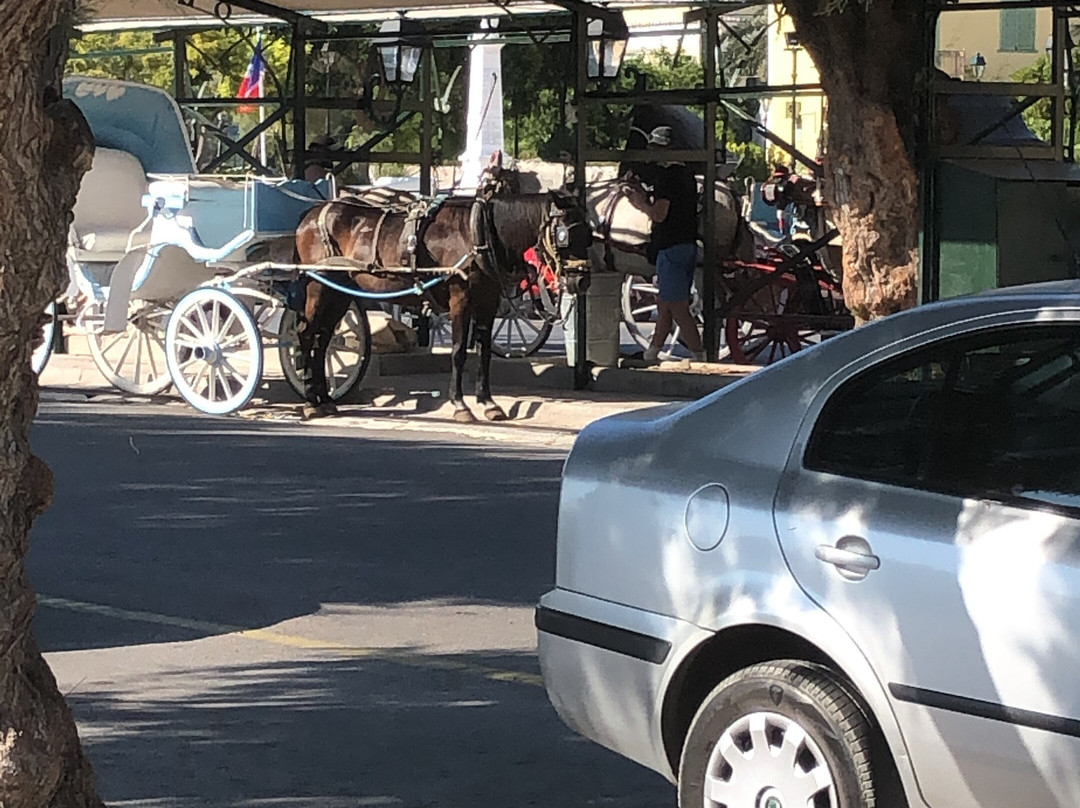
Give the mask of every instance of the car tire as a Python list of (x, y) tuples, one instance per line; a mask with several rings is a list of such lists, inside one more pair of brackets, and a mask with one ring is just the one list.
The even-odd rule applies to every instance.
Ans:
[[(778, 808), (797, 805), (821, 808), (871, 808), (876, 804), (870, 753), (873, 733), (864, 712), (836, 677), (826, 669), (806, 663), (788, 660), (756, 664), (731, 675), (711, 692), (693, 718), (681, 756), (678, 783), (679, 808)], [(762, 744), (769, 746), (770, 755), (753, 754)]]

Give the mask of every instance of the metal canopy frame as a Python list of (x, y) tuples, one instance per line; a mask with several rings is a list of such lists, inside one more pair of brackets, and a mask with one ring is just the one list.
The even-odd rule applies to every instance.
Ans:
[[(1050, 56), (1050, 82), (1042, 84), (1003, 82), (946, 82), (934, 77), (922, 99), (921, 112), (923, 124), (919, 132), (917, 160), (920, 177), (920, 196), (922, 231), (920, 254), (920, 292), (923, 303), (937, 300), (940, 295), (940, 224), (941, 218), (938, 170), (945, 161), (975, 160), (992, 165), (994, 161), (1032, 161), (1036, 165), (1075, 163), (1077, 144), (1075, 138), (1080, 108), (1080, 64), (1074, 63), (1070, 51), (1076, 47), (1069, 32), (1069, 20), (1080, 20), (1080, 7), (1075, 0), (932, 0), (925, 13), (924, 37), (924, 64), (931, 73), (936, 66), (935, 30), (941, 15), (958, 12), (1045, 8), (1053, 9)], [(978, 95), (1009, 99), (1011, 107), (961, 144), (942, 145), (937, 142), (939, 101), (949, 96)], [(983, 140), (1043, 99), (1051, 99), (1052, 115), (1051, 141), (1046, 145), (1000, 146), (985, 144)], [(1049, 180), (1048, 172), (1027, 170), (1034, 183)]]
[[(427, 42), (475, 33), (477, 18), (502, 14), (499, 29), (501, 35), (523, 35), (539, 44), (537, 36), (570, 38), (575, 55), (574, 105), (577, 111), (574, 165), (577, 191), (584, 201), (586, 167), (589, 162), (633, 160), (646, 163), (660, 159), (655, 152), (589, 149), (586, 136), (589, 111), (610, 104), (685, 104), (704, 108), (704, 148), (664, 154), (664, 159), (680, 158), (705, 165), (705, 188), (713, 188), (717, 177), (717, 122), (721, 113), (745, 116), (732, 102), (742, 99), (821, 93), (818, 85), (725, 87), (718, 59), (723, 16), (768, 4), (743, 0), (686, 0), (681, 4), (692, 8), (684, 17), (684, 30), (697, 23), (701, 37), (704, 86), (680, 90), (639, 89), (626, 93), (591, 88), (586, 72), (588, 49), (586, 30), (589, 19), (609, 19), (622, 7), (639, 8), (645, 4), (632, 2), (603, 6), (583, 0), (472, 0), (475, 16), (424, 20)], [(187, 95), (187, 39), (201, 28), (191, 24), (171, 25), (159, 38), (173, 43), (176, 70), (175, 93), (182, 105), (250, 105), (259, 103), (279, 106), (257, 129), (230, 143), (221, 159), (238, 155), (250, 165), (266, 171), (245, 149), (264, 130), (284, 122), (291, 112), (293, 174), (299, 176), (310, 158), (335, 160), (337, 170), (358, 161), (387, 161), (420, 164), (421, 192), (430, 193), (435, 104), (430, 50), (421, 62), (418, 101), (405, 103), (397, 119), (352, 152), (311, 150), (306, 146), (307, 110), (316, 108), (357, 109), (358, 99), (317, 98), (306, 95), (310, 43), (378, 36), (369, 24), (330, 24), (314, 15), (261, 0), (228, 0), (224, 5), (278, 20), (290, 29), (291, 57), (283, 93), (261, 99), (196, 99)], [(422, 118), (419, 154), (373, 152), (400, 124), (416, 115)], [(711, 359), (715, 359), (719, 317), (724, 313), (711, 304), (716, 293), (714, 272), (705, 272), (702, 293), (705, 300), (703, 340)], [(574, 383), (580, 389), (588, 386), (592, 377), (586, 358), (586, 306), (583, 292), (576, 301), (577, 332)], [(753, 129), (815, 171), (821, 167), (754, 120)], [(716, 266), (717, 256), (714, 228), (706, 227), (703, 235), (706, 267)], [(215, 0), (170, 0), (184, 7), (212, 14)], [(715, 194), (704, 194), (706, 222), (715, 219)], [(218, 15), (219, 24), (230, 24), (231, 15)], [(401, 0), (401, 4), (413, 9), (414, 0)], [(445, 7), (459, 10), (464, 4), (450, 3)], [(651, 7), (665, 7), (663, 3), (652, 2)], [(244, 20), (243, 24), (257, 24), (255, 20)]]

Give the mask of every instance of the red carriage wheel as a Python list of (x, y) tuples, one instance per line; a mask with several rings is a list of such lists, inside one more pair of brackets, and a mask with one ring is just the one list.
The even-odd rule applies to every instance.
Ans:
[(732, 361), (741, 364), (769, 364), (853, 326), (852, 318), (847, 313), (839, 290), (830, 284), (812, 280), (810, 293), (791, 273), (765, 273), (751, 280), (733, 295), (725, 325), (725, 336), (731, 352)]

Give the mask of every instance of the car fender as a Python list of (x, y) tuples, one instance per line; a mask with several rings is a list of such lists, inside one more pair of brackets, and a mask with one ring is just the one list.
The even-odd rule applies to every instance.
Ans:
[[(923, 805), (903, 735), (885, 688), (866, 657), (851, 638), (835, 620), (816, 604), (791, 580), (779, 587), (775, 575), (742, 571), (739, 575), (717, 577), (712, 593), (714, 602), (730, 604), (712, 619), (698, 626), (711, 632), (710, 639), (691, 647), (684, 646), (673, 649), (679, 655), (667, 665), (661, 691), (666, 694), (683, 668), (704, 645), (732, 629), (750, 629), (761, 627), (783, 631), (803, 639), (829, 658), (839, 671), (857, 690), (880, 729), (897, 768), (910, 808)], [(665, 709), (662, 700), (657, 709)]]

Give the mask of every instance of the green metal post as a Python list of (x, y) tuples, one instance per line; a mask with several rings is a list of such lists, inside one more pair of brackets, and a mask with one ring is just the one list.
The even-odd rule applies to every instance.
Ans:
[(293, 159), (292, 174), (295, 179), (304, 177), (307, 156), (306, 112), (307, 96), (306, 92), (307, 70), (307, 33), (305, 27), (298, 23), (293, 26), (292, 44), (294, 69), (293, 128)]
[(433, 122), (434, 105), (433, 88), (433, 72), (437, 69), (434, 52), (430, 50), (422, 60), (421, 79), (422, 111), (420, 151), (420, 194), (428, 197), (432, 192), (432, 185), (431, 178), (433, 161), (432, 142), (434, 129)]
[[(713, 100), (705, 104), (705, 132), (704, 145), (708, 156), (705, 162), (704, 195), (704, 266), (701, 292), (703, 300), (704, 327), (703, 342), (708, 360), (714, 362), (717, 358), (718, 342), (716, 300), (716, 273), (718, 264), (715, 226), (716, 210), (715, 190), (717, 174), (716, 160), (717, 150), (716, 124), (717, 120), (717, 102)], [(716, 9), (710, 8), (702, 21), (706, 29), (702, 38), (703, 47), (704, 85), (707, 91), (715, 89), (716, 83), (719, 13)]]
[(182, 30), (173, 31), (174, 79), (173, 83), (174, 91), (174, 98), (182, 98), (188, 96), (187, 86), (188, 82), (187, 41), (187, 32)]
[[(578, 197), (584, 207), (586, 200), (586, 165), (585, 154), (587, 143), (587, 108), (585, 96), (586, 91), (588, 46), (587, 39), (587, 19), (583, 11), (577, 10), (574, 14), (575, 82), (576, 138), (575, 161), (575, 183)], [(588, 387), (591, 376), (587, 360), (587, 300), (585, 292), (579, 290), (575, 296), (575, 346), (574, 389), (582, 390)]]

